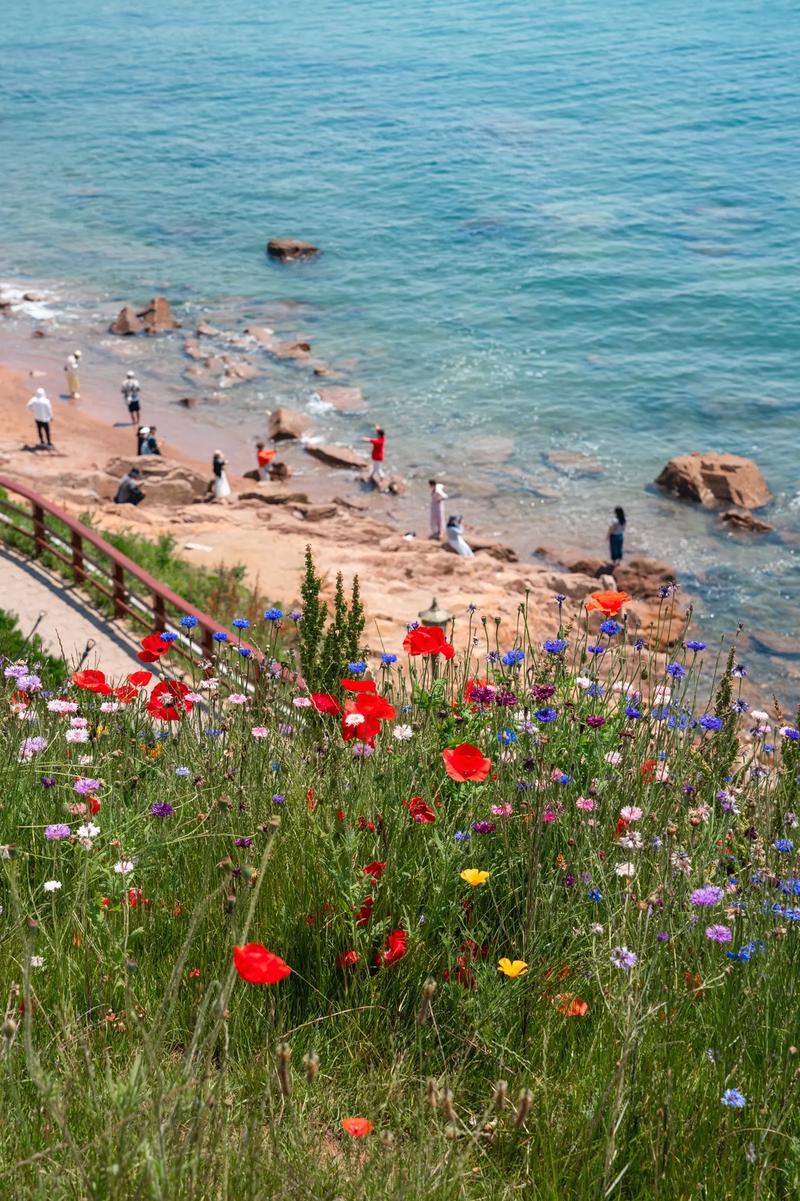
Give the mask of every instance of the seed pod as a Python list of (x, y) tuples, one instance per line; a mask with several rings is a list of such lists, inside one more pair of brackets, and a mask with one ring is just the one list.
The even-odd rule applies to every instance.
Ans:
[(319, 1068), (319, 1058), (315, 1052), (311, 1051), (305, 1055), (303, 1061), (306, 1077), (308, 1083), (313, 1083), (318, 1072)]
[(526, 1088), (521, 1090), (518, 1098), (516, 1115), (514, 1124), (516, 1129), (520, 1129), (525, 1123), (530, 1113), (533, 1099), (533, 1092)]
[(229, 915), (234, 912), (236, 905), (236, 896), (232, 894), (226, 897), (225, 904), (225, 913)]
[(508, 1099), (508, 1082), (502, 1079), (497, 1081), (494, 1090), (491, 1104), (493, 1109), (498, 1112), (502, 1111), (506, 1106)]
[(429, 976), (424, 983), (422, 993), (422, 998), (417, 1020), (420, 1025), (426, 1024), (431, 1015), (431, 1001), (437, 986), (436, 981)]
[(453, 1094), (451, 1090), (445, 1088), (441, 1095), (441, 1100), (444, 1111), (447, 1118), (450, 1123), (457, 1123), (457, 1117), (453, 1103)]
[(428, 1077), (426, 1084), (426, 1102), (433, 1108), (437, 1108), (439, 1103), (439, 1093), (435, 1079)]
[(391, 1131), (382, 1131), (380, 1138), (381, 1147), (385, 1152), (389, 1152), (393, 1150), (395, 1141), (394, 1136)]
[(291, 1078), (290, 1073), (291, 1049), (289, 1045), (285, 1042), (278, 1045), (278, 1076), (281, 1093), (286, 1098), (291, 1097)]

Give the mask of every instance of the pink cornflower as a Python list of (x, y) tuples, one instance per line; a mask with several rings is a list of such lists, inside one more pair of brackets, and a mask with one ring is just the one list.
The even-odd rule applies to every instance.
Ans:
[(641, 819), (643, 811), (638, 806), (626, 806), (621, 809), (620, 813), (620, 817), (627, 822), (634, 822)]
[(616, 751), (608, 751), (604, 757), (606, 762), (613, 766), (618, 766), (622, 761), (622, 756), (620, 752)]
[(227, 699), (230, 704), (240, 705), (244, 705), (248, 703), (248, 697), (244, 694), (238, 693), (234, 693), (229, 695)]
[(592, 812), (596, 807), (596, 803), (592, 798), (581, 796), (579, 796), (574, 803), (579, 810), (586, 812)]
[(67, 742), (72, 743), (85, 743), (89, 741), (89, 732), (85, 729), (71, 729), (66, 731), (65, 737)]
[(295, 707), (300, 708), (308, 708), (312, 707), (312, 701), (307, 697), (303, 696), (299, 696), (294, 698), (292, 702)]
[(251, 733), (252, 737), (258, 740), (268, 736), (268, 729), (264, 726), (256, 726), (251, 729)]
[(722, 944), (729, 943), (733, 940), (733, 935), (731, 929), (725, 925), (717, 924), (706, 927), (705, 932), (706, 937), (710, 940)]
[(513, 814), (513, 807), (510, 802), (491, 806), (491, 813), (495, 816), (507, 816)]

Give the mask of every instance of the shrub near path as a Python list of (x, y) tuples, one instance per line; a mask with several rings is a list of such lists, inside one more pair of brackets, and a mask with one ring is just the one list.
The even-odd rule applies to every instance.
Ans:
[[(147, 642), (142, 670), (123, 682), (87, 672), (45, 691), (30, 664), (4, 662), (0, 972), (5, 1004), (0, 1053), (5, 1102), (0, 1148), (2, 1193), (39, 1199), (399, 1198), (639, 1198), (792, 1198), (800, 1187), (798, 1124), (798, 737), (794, 725), (739, 700), (743, 667), (732, 652), (720, 662), (715, 697), (699, 702), (694, 684), (707, 648), (689, 640), (666, 669), (627, 638), (623, 600), (597, 636), (581, 634), (585, 616), (553, 601), (553, 639), (501, 653), (484, 645), (460, 660), (438, 635), (411, 630), (404, 647), (386, 648), (375, 680), (352, 651), (361, 631), (343, 599), (334, 636), (309, 589), (310, 617), (296, 614), (301, 676), (271, 659), (288, 619), (274, 608), (259, 622), (237, 622), (217, 658), (229, 670), (172, 687), (169, 638)], [(261, 669), (238, 649), (244, 632), (267, 655)]]

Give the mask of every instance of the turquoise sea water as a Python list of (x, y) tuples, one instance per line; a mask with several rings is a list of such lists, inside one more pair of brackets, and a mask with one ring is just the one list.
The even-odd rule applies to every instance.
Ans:
[[(630, 546), (677, 562), (701, 598), (705, 622), (723, 629), (737, 618), (786, 636), (797, 633), (798, 456), (800, 287), (800, 10), (793, 2), (580, 0), (412, 0), (406, 3), (305, 0), (291, 8), (265, 0), (210, 0), (145, 7), (121, 0), (35, 0), (6, 6), (0, 31), (0, 278), (47, 282), (87, 315), (163, 290), (187, 312), (213, 310), (240, 327), (276, 298), (299, 301), (297, 324), (327, 361), (355, 360), (350, 375), (389, 430), (392, 459), (406, 473), (448, 472), (468, 521), (530, 548), (562, 531), (570, 542), (603, 548), (609, 506), (622, 501), (631, 512)], [(716, 534), (713, 520), (644, 490), (670, 454), (711, 447), (752, 455), (777, 495), (773, 519), (782, 535), (754, 545)], [(308, 237), (325, 251), (316, 261), (288, 268), (268, 263), (263, 244), (273, 234)], [(551, 449), (580, 449), (601, 463), (601, 477), (569, 480), (548, 469), (541, 456)], [(226, 402), (245, 424), (260, 407), (253, 384)], [(281, 398), (301, 402), (308, 383), (285, 375)], [(327, 432), (346, 439), (367, 432), (365, 420), (337, 431), (333, 417)], [(530, 486), (555, 492), (543, 501)]]

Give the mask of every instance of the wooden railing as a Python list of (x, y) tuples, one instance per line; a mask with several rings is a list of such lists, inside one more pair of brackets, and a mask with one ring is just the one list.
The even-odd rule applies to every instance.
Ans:
[[(197, 653), (191, 648), (196, 640), (203, 655), (210, 660), (215, 648), (214, 633), (228, 633), (219, 623), (165, 586), (94, 531), (39, 494), (23, 485), (0, 475), (0, 488), (27, 503), (29, 512), (0, 493), (0, 543), (4, 530), (10, 530), (31, 544), (31, 558), (50, 554), (65, 567), (75, 583), (96, 591), (111, 603), (114, 618), (125, 618), (150, 632), (166, 630), (170, 610), (175, 612), (174, 624), (180, 633), (180, 616), (194, 617), (197, 623), (190, 636), (183, 636), (173, 644), (173, 649), (187, 659), (196, 661)], [(263, 659), (262, 653), (249, 646), (254, 658)], [(31, 521), (30, 529), (19, 523), (21, 519)], [(48, 517), (59, 524), (55, 529)]]

